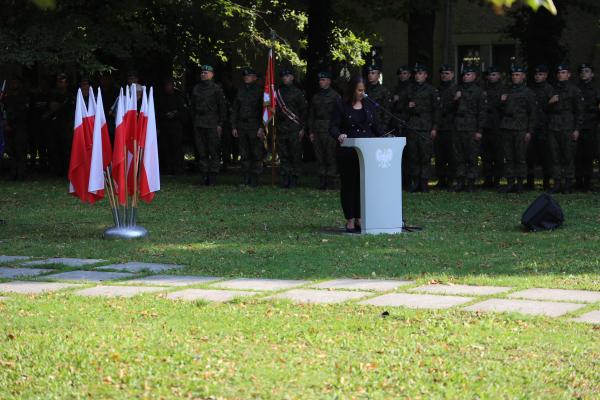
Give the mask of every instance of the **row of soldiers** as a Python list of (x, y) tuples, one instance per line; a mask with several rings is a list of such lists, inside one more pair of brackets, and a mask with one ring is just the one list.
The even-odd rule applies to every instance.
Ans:
[(440, 84), (437, 89), (428, 83), (429, 71), (425, 66), (417, 64), (414, 68), (400, 67), (398, 71), (399, 82), (393, 93), (379, 83), (380, 68), (376, 66), (369, 67), (367, 94), (379, 105), (379, 116), (383, 124), (407, 137), (405, 156), (408, 187), (410, 191), (427, 191), (431, 174), (431, 159), (435, 158), (435, 169), (439, 187), (459, 191), (472, 191), (479, 176), (478, 161), (481, 157), (485, 188), (499, 187), (501, 178), (507, 178), (507, 185), (500, 189), (505, 192), (521, 192), (525, 186), (534, 188), (535, 166), (541, 165), (544, 188), (556, 192), (572, 192), (575, 182), (581, 190), (590, 190), (594, 161), (600, 154), (600, 140), (597, 129), (600, 113), (600, 93), (593, 83), (593, 67), (589, 64), (580, 64), (578, 86), (571, 82), (569, 67), (564, 64), (556, 66), (556, 85), (548, 83), (549, 68), (545, 65), (536, 66), (534, 73), (534, 83), (528, 87), (526, 83), (526, 68), (515, 64), (510, 71), (510, 84), (503, 85), (501, 71), (493, 65), (486, 70), (484, 82), (478, 82), (475, 68), (467, 66), (462, 69), (459, 83), (455, 83), (453, 67), (444, 64), (439, 68)]

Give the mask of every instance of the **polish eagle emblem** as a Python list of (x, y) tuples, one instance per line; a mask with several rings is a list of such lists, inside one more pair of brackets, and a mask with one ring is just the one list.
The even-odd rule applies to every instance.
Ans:
[(387, 148), (385, 149), (377, 149), (376, 154), (376, 159), (380, 168), (388, 168), (391, 166), (391, 162), (393, 158), (393, 152), (391, 148)]

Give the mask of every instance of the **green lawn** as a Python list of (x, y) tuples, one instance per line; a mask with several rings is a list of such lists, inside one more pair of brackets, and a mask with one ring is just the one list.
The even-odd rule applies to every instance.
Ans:
[[(130, 299), (84, 299), (65, 292), (35, 297), (13, 295), (0, 306), (0, 399), (44, 398), (194, 398), (259, 399), (522, 398), (598, 398), (600, 394), (600, 330), (594, 326), (570, 322), (567, 318), (554, 319), (498, 314), (391, 309), (389, 318), (379, 316), (384, 309), (352, 305), (304, 306), (250, 299), (221, 305), (169, 301), (152, 294)], [(322, 192), (305, 188), (289, 191), (265, 187), (253, 190), (233, 186), (237, 179), (229, 175), (218, 188), (198, 187), (191, 177), (163, 179), (163, 190), (152, 205), (140, 207), (140, 223), (150, 230), (149, 238), (131, 243), (100, 240), (102, 230), (110, 224), (110, 212), (105, 202), (89, 207), (66, 195), (65, 182), (43, 180), (21, 184), (2, 182), (0, 190), (0, 217), (9, 221), (0, 227), (0, 254), (178, 263), (190, 266), (176, 273), (238, 277), (321, 279), (342, 277), (410, 278), (419, 284), (431, 281), (537, 287), (600, 289), (600, 196), (596, 194), (556, 196), (566, 214), (566, 227), (555, 232), (525, 233), (519, 229), (520, 215), (538, 193), (530, 192), (519, 196), (482, 192), (466, 195), (441, 192), (406, 195), (404, 208), (406, 223), (424, 227), (422, 232), (391, 236), (348, 237), (320, 232), (343, 224), (337, 192)], [(599, 303), (585, 309), (600, 309)]]

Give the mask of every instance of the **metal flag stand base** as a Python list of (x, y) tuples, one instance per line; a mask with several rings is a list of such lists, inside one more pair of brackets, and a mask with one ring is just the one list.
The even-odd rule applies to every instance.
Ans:
[(144, 227), (135, 225), (137, 226), (121, 227), (113, 227), (109, 228), (104, 231), (103, 236), (106, 239), (134, 239), (146, 237), (148, 235), (148, 231)]

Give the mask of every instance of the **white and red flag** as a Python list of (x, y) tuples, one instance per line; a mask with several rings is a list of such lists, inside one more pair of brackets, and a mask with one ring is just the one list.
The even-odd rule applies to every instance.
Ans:
[(104, 198), (104, 171), (111, 162), (112, 152), (108, 129), (104, 112), (103, 102), (100, 89), (99, 88), (96, 104), (97, 115), (95, 116), (92, 139), (92, 149), (90, 167), (88, 190), (90, 196), (96, 200)]
[(266, 126), (271, 120), (273, 116), (275, 110), (276, 104), (275, 81), (274, 70), (273, 57), (273, 53), (271, 48), (269, 54), (266, 74), (265, 77), (265, 81), (263, 99), (263, 121)]
[(76, 104), (74, 124), (74, 130), (69, 168), (68, 176), (69, 182), (69, 193), (77, 197), (82, 201), (88, 200), (88, 183), (89, 175), (88, 152), (86, 140), (86, 123), (84, 119), (87, 115), (87, 111), (82, 94), (81, 89), (78, 89), (76, 100)]
[(151, 86), (149, 93), (148, 105), (147, 106), (148, 112), (146, 120), (147, 125), (142, 138), (140, 135), (141, 144), (144, 149), (142, 167), (140, 174), (140, 198), (146, 202), (151, 202), (154, 197), (154, 193), (160, 189), (160, 180), (157, 135), (153, 91)]
[(91, 148), (93, 132), (95, 115), (96, 115), (96, 102), (93, 90), (91, 86), (89, 86), (88, 101), (86, 108), (87, 111), (84, 117), (84, 126), (85, 132), (86, 142), (88, 146), (88, 155), (91, 156)]
[(125, 97), (123, 94), (123, 89), (121, 89), (117, 103), (117, 108), (115, 118), (115, 130), (114, 145), (112, 161), (112, 174), (115, 185), (114, 189), (120, 205), (125, 205), (127, 201), (126, 176), (127, 172), (127, 151), (126, 147), (127, 143), (127, 129), (124, 117), (126, 104)]
[(138, 178), (134, 176), (134, 167), (138, 153), (137, 150), (137, 145), (139, 144), (137, 122), (138, 117), (137, 102), (137, 84), (132, 84), (129, 88), (125, 116), (127, 135), (127, 177), (128, 193), (133, 196), (134, 190), (134, 181)]

